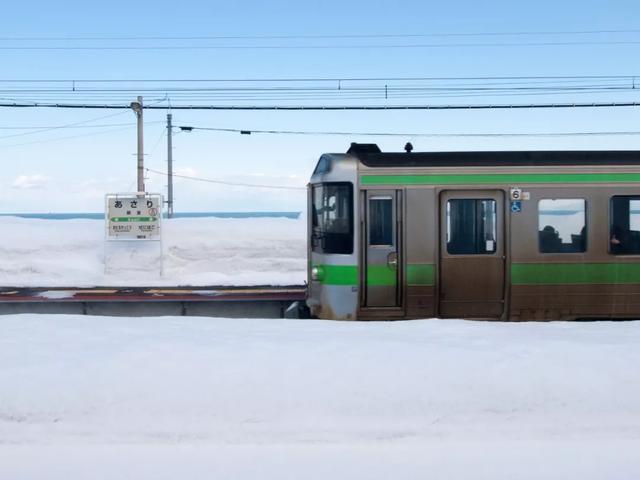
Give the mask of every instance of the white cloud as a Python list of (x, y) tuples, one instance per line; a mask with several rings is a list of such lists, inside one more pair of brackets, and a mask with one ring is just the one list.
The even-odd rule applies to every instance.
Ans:
[(42, 175), (37, 174), (35, 175), (19, 175), (14, 181), (11, 186), (11, 188), (20, 189), (37, 189), (44, 188), (47, 182), (48, 182), (48, 178)]

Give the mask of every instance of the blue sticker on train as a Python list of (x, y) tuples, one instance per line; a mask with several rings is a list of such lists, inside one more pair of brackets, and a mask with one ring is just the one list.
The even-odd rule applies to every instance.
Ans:
[(520, 213), (522, 210), (522, 202), (520, 201), (511, 201), (511, 212), (514, 213)]

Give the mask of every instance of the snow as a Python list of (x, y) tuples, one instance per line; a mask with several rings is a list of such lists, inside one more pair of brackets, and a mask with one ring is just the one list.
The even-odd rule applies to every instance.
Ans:
[(59, 290), (54, 290), (52, 291), (46, 291), (38, 292), (36, 296), (49, 299), (61, 299), (72, 298), (76, 292), (71, 291)]
[(0, 478), (22, 479), (113, 478), (160, 479), (187, 478), (358, 478), (537, 479), (541, 478), (628, 479), (640, 476), (640, 348), (640, 322), (548, 323), (494, 323), (441, 320), (398, 322), (349, 322), (171, 317), (145, 318), (18, 315), (0, 317)]
[(47, 220), (0, 217), (0, 230), (2, 237), (0, 248), (0, 285), (18, 287), (48, 287), (184, 285), (196, 286), (217, 285), (303, 284), (306, 278), (306, 219), (270, 218), (227, 219), (223, 218), (191, 218), (164, 220), (163, 225), (162, 260), (159, 242), (111, 242), (105, 247), (104, 221), (83, 219), (71, 220)]

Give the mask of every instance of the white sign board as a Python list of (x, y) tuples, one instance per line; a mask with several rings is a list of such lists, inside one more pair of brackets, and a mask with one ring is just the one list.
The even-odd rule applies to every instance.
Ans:
[(107, 240), (160, 240), (160, 228), (163, 202), (161, 194), (135, 193), (129, 194), (110, 194), (106, 196), (106, 208)]

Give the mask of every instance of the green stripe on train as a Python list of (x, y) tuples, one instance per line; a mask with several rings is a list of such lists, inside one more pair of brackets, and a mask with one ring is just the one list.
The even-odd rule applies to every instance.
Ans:
[(556, 264), (531, 264), (517, 263), (511, 265), (511, 284), (516, 285), (540, 285), (563, 284), (631, 284), (640, 283), (640, 263), (598, 263), (576, 264), (572, 263)]
[(318, 269), (318, 281), (323, 284), (330, 285), (357, 286), (359, 282), (357, 265), (328, 265), (324, 264), (313, 266)]
[[(359, 282), (358, 269), (356, 265), (329, 265), (324, 264), (315, 266), (319, 271), (319, 276), (318, 281), (327, 285), (357, 286)], [(409, 264), (407, 267), (407, 284), (414, 286), (431, 286), (435, 284), (435, 268), (433, 264)], [(369, 267), (367, 274), (367, 284), (374, 286), (392, 286), (396, 284), (396, 278), (395, 271), (390, 269), (385, 265), (375, 266)]]
[[(516, 263), (511, 266), (511, 284), (516, 285), (589, 284), (631, 284), (640, 283), (640, 263), (590, 263), (586, 264), (570, 263), (552, 263), (546, 264), (534, 263), (530, 264)], [(357, 265), (317, 265), (321, 272), (319, 282), (328, 285), (357, 286), (359, 281)], [(407, 269), (407, 284), (411, 286), (433, 286), (435, 282), (435, 266), (431, 264), (408, 264)], [(374, 286), (392, 286), (396, 283), (394, 271), (385, 266), (370, 266), (367, 276), (367, 284)]]
[(435, 285), (435, 265), (431, 264), (408, 264), (406, 273), (407, 279), (407, 284), (410, 286), (431, 286)]
[(397, 282), (396, 277), (396, 270), (390, 268), (386, 265), (370, 265), (367, 269), (367, 276), (366, 281), (368, 286), (395, 286)]
[(387, 185), (391, 184), (408, 185), (440, 185), (493, 184), (545, 184), (596, 183), (631, 183), (640, 182), (640, 173), (623, 173), (615, 172), (613, 173), (525, 173), (491, 174), (442, 174), (420, 175), (362, 175), (360, 179), (361, 185)]

